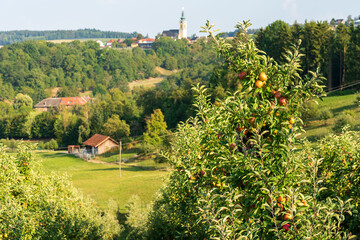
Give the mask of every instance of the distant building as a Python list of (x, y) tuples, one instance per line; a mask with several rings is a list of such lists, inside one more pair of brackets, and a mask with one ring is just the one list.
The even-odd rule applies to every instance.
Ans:
[(184, 16), (184, 9), (182, 9), (182, 15), (180, 21), (180, 25), (178, 38), (180, 39), (184, 38), (187, 38), (187, 22)]
[(172, 29), (170, 30), (164, 30), (162, 34), (162, 36), (167, 37), (174, 38), (172, 39), (177, 39), (179, 35), (179, 30), (177, 29)]
[(106, 152), (114, 148), (118, 147), (118, 143), (110, 137), (99, 134), (96, 134), (84, 142), (82, 143), (84, 144), (86, 148), (86, 152), (95, 155), (101, 154)]
[(174, 39), (178, 39), (187, 38), (187, 22), (184, 16), (184, 8), (182, 11), (182, 16), (181, 14), (179, 29), (164, 30), (162, 33), (162, 36), (169, 37)]
[(138, 42), (138, 46), (143, 49), (152, 49), (152, 45), (155, 41), (156, 40), (151, 38), (148, 38), (144, 39), (140, 39)]
[(346, 20), (345, 22), (345, 19), (336, 19), (335, 21), (337, 25), (341, 23), (344, 24), (345, 24)]
[(354, 27), (360, 26), (360, 20), (354, 20)]
[(103, 42), (99, 40), (95, 41), (100, 45), (100, 48), (104, 48), (105, 47)]
[(111, 48), (114, 41), (112, 38), (111, 40), (106, 43), (106, 47), (110, 47)]
[(89, 102), (91, 102), (91, 98), (89, 97), (64, 97), (62, 98), (48, 98), (44, 99), (35, 105), (34, 108), (38, 110), (39, 111), (48, 111), (51, 109), (55, 109), (61, 106), (69, 107), (72, 106), (79, 105), (83, 105)]

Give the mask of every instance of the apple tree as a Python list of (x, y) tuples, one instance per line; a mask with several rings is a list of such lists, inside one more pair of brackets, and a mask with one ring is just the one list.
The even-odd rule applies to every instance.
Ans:
[(322, 197), (324, 178), (319, 171), (324, 161), (316, 156), (309, 156), (305, 150), (298, 150), (296, 136), (302, 131), (301, 108), (307, 101), (312, 100), (323, 94), (321, 83), (324, 79), (316, 72), (311, 72), (309, 76), (302, 78), (299, 73), (301, 72), (299, 47), (300, 43), (293, 46), (284, 56), (286, 62), (281, 65), (261, 51), (257, 49), (251, 37), (246, 34), (249, 22), (237, 24), (238, 34), (232, 41), (220, 38), (221, 34), (214, 35), (213, 26), (208, 23), (203, 28), (216, 43), (219, 53), (228, 69), (237, 74), (238, 89), (223, 100), (219, 100), (212, 104), (204, 86), (195, 86), (197, 115), (184, 123), (180, 124), (171, 150), (163, 155), (175, 166), (168, 183), (154, 204), (153, 209), (149, 216), (149, 235), (154, 238), (215, 239), (347, 239), (351, 237), (351, 233), (341, 227), (345, 214), (351, 214), (351, 199), (344, 200), (339, 196)]

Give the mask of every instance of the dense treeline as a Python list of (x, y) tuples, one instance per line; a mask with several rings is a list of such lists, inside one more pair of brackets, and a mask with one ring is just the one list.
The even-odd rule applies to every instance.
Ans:
[(139, 48), (135, 48), (131, 51), (106, 48), (100, 51), (99, 44), (94, 41), (81, 42), (79, 41), (74, 41), (70, 43), (57, 44), (41, 41), (28, 41), (3, 47), (0, 51), (0, 98), (13, 99), (15, 91), (30, 95), (35, 103), (46, 97), (44, 89), (54, 87), (79, 88), (86, 90), (94, 88), (98, 89), (119, 87), (126, 91), (128, 81), (150, 77), (156, 75), (154, 71), (155, 67), (154, 55), (146, 53)]
[[(4, 113), (0, 118), (0, 138), (56, 138), (61, 145), (74, 144), (80, 143), (90, 136), (95, 133), (109, 134), (116, 138), (143, 134), (145, 127), (145, 117), (153, 113), (153, 109), (160, 109), (165, 112), (167, 122), (169, 127), (173, 127), (180, 121), (191, 115), (190, 111), (192, 98), (191, 87), (193, 82), (205, 82), (209, 80), (213, 66), (217, 58), (211, 44), (201, 41), (190, 46), (186, 40), (175, 41), (169, 38), (159, 38), (154, 45), (154, 50), (145, 51), (140, 48), (135, 48), (131, 50), (119, 49), (100, 49), (96, 43), (91, 41), (87, 42), (74, 41), (70, 43), (56, 44), (38, 41), (29, 41), (4, 47), (0, 51), (0, 72), (1, 76), (0, 89), (6, 89), (0, 93), (3, 100), (0, 104), (0, 108)], [(62, 87), (56, 96), (76, 96), (81, 91), (91, 90), (95, 102), (84, 106), (66, 109), (60, 109), (40, 113), (33, 110), (32, 106), (49, 95), (45, 88)], [(155, 70), (155, 66), (161, 66), (169, 70), (176, 69), (182, 69), (154, 89), (136, 89), (130, 92), (128, 86), (128, 82), (138, 79), (147, 78), (159, 75)], [(129, 129), (121, 132), (116, 131), (112, 126), (117, 126), (122, 129)]]
[(81, 29), (77, 30), (67, 30), (45, 31), (32, 31), (28, 30), (6, 31), (0, 31), (0, 45), (7, 45), (20, 42), (27, 40), (46, 40), (67, 39), (75, 39), (98, 38), (129, 38), (136, 37), (138, 33), (136, 32), (130, 33), (118, 32), (106, 31), (102, 31), (94, 29)]
[(328, 79), (327, 86), (330, 89), (356, 80), (360, 80), (360, 71), (358, 63), (360, 56), (360, 27), (355, 28), (351, 21), (346, 24), (341, 23), (337, 25), (326, 22), (314, 22), (316, 21), (306, 22), (301, 25), (296, 22), (291, 26), (282, 21), (278, 20), (269, 25), (264, 29), (260, 29), (255, 38), (257, 46), (262, 50), (266, 52), (277, 61), (282, 62), (285, 60), (285, 49), (300, 39), (302, 40), (301, 51), (304, 55), (302, 59), (303, 75), (305, 75), (310, 71), (314, 71), (319, 67), (322, 74)]
[[(0, 138), (56, 138), (61, 145), (80, 143), (94, 133), (114, 133), (118, 139), (120, 135), (129, 136), (138, 136), (144, 132), (146, 116), (150, 116), (155, 109), (160, 109), (164, 115), (168, 128), (172, 129), (180, 122), (194, 115), (192, 86), (199, 84), (208, 86), (212, 100), (225, 97), (227, 91), (235, 91), (242, 87), (237, 74), (229, 69), (231, 62), (218, 56), (214, 48), (214, 41), (203, 39), (191, 45), (185, 40), (174, 40), (164, 37), (157, 39), (153, 45), (153, 49), (144, 51), (140, 48), (133, 48), (132, 50), (112, 48), (100, 49), (98, 44), (93, 41), (56, 44), (42, 41), (28, 41), (3, 47), (0, 51), (0, 99), (0, 110), (4, 113), (0, 118)], [(284, 49), (301, 39), (302, 67), (304, 71), (300, 74), (304, 76), (310, 71), (315, 71), (319, 67), (322, 74), (329, 79), (325, 84), (330, 88), (359, 80), (360, 44), (360, 27), (355, 28), (353, 24), (340, 24), (336, 27), (326, 22), (306, 22), (302, 25), (296, 23), (291, 26), (281, 21), (276, 21), (252, 36), (259, 47), (280, 63), (286, 58)], [(87, 91), (96, 98), (95, 103), (88, 106), (47, 113), (35, 113), (30, 107), (51, 94), (46, 89), (61, 87), (56, 96), (77, 96), (80, 91)], [(129, 90), (128, 83), (134, 80), (158, 76), (157, 65), (175, 72), (154, 88), (140, 88)], [(103, 127), (112, 124), (128, 130), (121, 133)]]

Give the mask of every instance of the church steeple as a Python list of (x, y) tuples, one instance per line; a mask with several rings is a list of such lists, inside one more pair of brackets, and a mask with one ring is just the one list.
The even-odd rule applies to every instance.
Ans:
[(184, 12), (184, 8), (182, 8), (182, 11), (181, 22), (185, 21)]
[(184, 16), (184, 8), (182, 8), (182, 14), (180, 20), (179, 34), (178, 37), (179, 39), (186, 38), (187, 38), (187, 22)]

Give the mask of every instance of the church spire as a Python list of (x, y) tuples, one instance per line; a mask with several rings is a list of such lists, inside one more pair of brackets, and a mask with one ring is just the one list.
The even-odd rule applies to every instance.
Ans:
[(181, 22), (185, 21), (184, 12), (184, 8), (183, 6), (182, 11)]
[(184, 8), (182, 8), (182, 13), (180, 21), (180, 25), (178, 38), (180, 38), (178, 39), (187, 38), (187, 22), (184, 16)]

